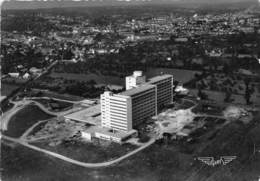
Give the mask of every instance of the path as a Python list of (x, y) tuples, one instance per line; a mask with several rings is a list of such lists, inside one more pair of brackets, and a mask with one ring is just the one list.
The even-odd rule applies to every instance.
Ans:
[(20, 136), (20, 139), (24, 141), (25, 141), (28, 139), (26, 138), (28, 135), (35, 127), (44, 122), (47, 122), (49, 120), (43, 120), (41, 121), (40, 121), (36, 123), (24, 132), (22, 136)]
[(75, 104), (82, 102), (83, 101), (74, 101), (62, 99), (50, 97), (31, 97), (29, 98), (25, 98), (28, 100), (32, 100), (43, 99), (52, 100), (64, 102)]
[(155, 141), (155, 139), (152, 139), (144, 145), (143, 146), (136, 149), (131, 152), (130, 152), (125, 155), (113, 160), (105, 162), (99, 163), (88, 163), (75, 160), (57, 153), (52, 152), (35, 146), (27, 143), (19, 139), (12, 138), (4, 135), (2, 135), (2, 139), (3, 139), (17, 143), (22, 145), (28, 148), (41, 152), (59, 159), (73, 164), (87, 168), (98, 168), (110, 166), (119, 162), (139, 152), (153, 144)]

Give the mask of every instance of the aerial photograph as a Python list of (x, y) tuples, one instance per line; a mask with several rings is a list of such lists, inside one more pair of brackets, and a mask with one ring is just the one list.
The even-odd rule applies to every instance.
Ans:
[(73, 0), (2, 0), (0, 6), (1, 10), (0, 83), (0, 181), (260, 181), (260, 0)]

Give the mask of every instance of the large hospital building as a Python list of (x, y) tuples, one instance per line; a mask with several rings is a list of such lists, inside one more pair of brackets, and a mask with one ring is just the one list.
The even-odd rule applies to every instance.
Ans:
[(104, 92), (101, 96), (101, 127), (108, 128), (113, 130), (127, 133), (132, 131), (136, 126), (153, 116), (157, 115), (157, 111), (161, 109), (164, 105), (172, 102), (173, 98), (173, 75), (163, 75), (154, 77), (146, 81), (145, 75), (144, 77), (141, 71), (136, 71), (130, 76), (126, 77), (126, 91), (122, 92), (118, 94), (114, 94), (108, 91)]

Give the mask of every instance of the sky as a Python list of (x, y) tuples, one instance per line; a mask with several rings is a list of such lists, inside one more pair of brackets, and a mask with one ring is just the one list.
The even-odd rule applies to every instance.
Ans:
[(225, 3), (230, 2), (228, 3), (243, 2), (255, 2), (258, 0), (73, 0), (75, 1), (69, 0), (0, 0), (2, 8), (3, 9), (31, 9), (44, 8), (65, 7), (89, 6), (120, 5), (134, 5), (149, 4), (176, 3), (208, 3), (212, 4), (217, 3)]

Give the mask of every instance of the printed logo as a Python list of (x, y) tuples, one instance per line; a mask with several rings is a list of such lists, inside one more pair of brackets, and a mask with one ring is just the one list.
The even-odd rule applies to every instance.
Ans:
[(234, 156), (221, 156), (219, 160), (215, 160), (214, 157), (198, 157), (197, 159), (206, 164), (210, 166), (214, 166), (213, 167), (217, 165), (226, 165), (238, 157)]

